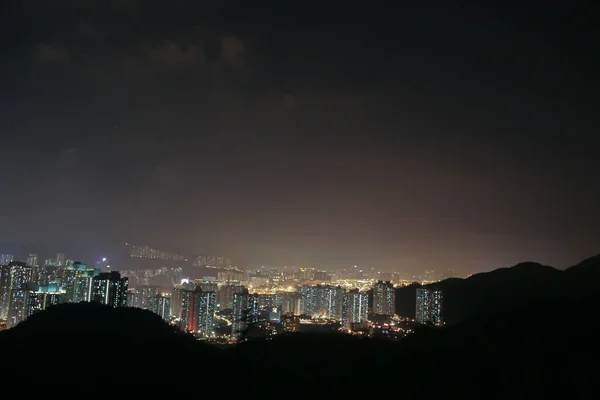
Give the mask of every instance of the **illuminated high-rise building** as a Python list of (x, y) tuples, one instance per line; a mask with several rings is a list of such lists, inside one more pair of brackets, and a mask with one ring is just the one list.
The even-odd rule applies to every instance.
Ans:
[(282, 314), (300, 315), (304, 312), (303, 309), (302, 295), (297, 292), (282, 293)]
[(247, 326), (248, 308), (248, 290), (243, 287), (241, 291), (233, 294), (233, 302), (232, 307), (233, 311), (232, 316), (232, 335), (235, 339), (239, 339), (242, 335)]
[(248, 299), (248, 313), (247, 311), (248, 316), (247, 321), (250, 323), (254, 323), (258, 321), (260, 313), (259, 302), (259, 295), (255, 293), (251, 294), (249, 294)]
[(180, 329), (187, 332), (198, 334), (203, 337), (208, 337), (213, 336), (214, 330), (214, 316), (216, 301), (216, 292), (204, 292), (199, 286), (194, 290), (187, 290), (185, 289), (180, 291), (181, 301), (181, 308)]
[(37, 267), (33, 267), (33, 271), (34, 283), (41, 285), (46, 285), (58, 282), (59, 279), (62, 279), (64, 273), (64, 269), (60, 267), (47, 265), (38, 265)]
[(23, 288), (21, 289), (13, 289), (10, 293), (8, 315), (9, 326), (14, 326), (23, 321), (27, 318), (28, 308), (28, 293), (27, 289)]
[(155, 297), (160, 296), (161, 290), (159, 286), (143, 285), (135, 288), (135, 307), (143, 309), (151, 309), (151, 299)]
[(342, 320), (344, 328), (349, 329), (353, 329), (356, 324), (364, 324), (368, 319), (368, 296), (367, 292), (362, 292), (357, 289), (353, 289), (344, 294), (343, 309), (343, 320)]
[(203, 337), (210, 337), (214, 336), (214, 317), (216, 301), (216, 293), (211, 291), (203, 291), (202, 290), (194, 292), (198, 299), (198, 321), (197, 332)]
[(422, 288), (418, 288), (416, 291), (416, 322), (423, 324), (430, 324), (435, 326), (439, 326), (443, 325), (442, 315), (443, 299), (443, 294), (441, 290), (437, 290)]
[(378, 281), (373, 288), (373, 313), (375, 314), (393, 316), (395, 313), (395, 290), (392, 283), (389, 281)]
[(217, 296), (217, 301), (220, 310), (229, 309), (233, 308), (233, 298), (235, 293), (239, 293), (243, 291), (244, 287), (240, 285), (231, 285), (227, 284), (218, 289)]
[(233, 305), (232, 328), (232, 337), (237, 340), (241, 339), (249, 325), (257, 323), (259, 319), (259, 314), (260, 310), (259, 305), (259, 294), (249, 294), (247, 289), (245, 288), (240, 292), (234, 294)]
[(13, 326), (27, 318), (27, 306), (28, 302), (27, 291), (27, 284), (31, 282), (32, 268), (21, 262), (11, 262), (9, 265), (10, 282), (9, 284), (8, 315), (9, 326)]
[(30, 265), (30, 266), (32, 270), (32, 277), (31, 282), (39, 285), (43, 277), (42, 271), (43, 271), (42, 267), (38, 265)]
[(302, 296), (303, 306), (303, 313), (313, 316), (318, 315), (317, 298), (317, 291), (316, 287), (307, 285), (302, 285), (297, 288), (297, 292)]
[(93, 278), (92, 283), (92, 293), (91, 300), (103, 304), (113, 307), (127, 307), (127, 302), (128, 278), (121, 278), (119, 271), (112, 271), (107, 273), (101, 273)]
[(195, 303), (194, 294), (194, 290), (182, 289), (174, 289), (174, 294), (176, 290), (178, 292), (180, 309), (179, 318), (180, 319), (179, 326), (182, 331), (187, 332), (194, 332), (197, 328), (197, 320), (196, 322), (197, 315), (194, 311)]
[(55, 265), (60, 267), (61, 266), (65, 266), (65, 254), (63, 253), (57, 253), (56, 258), (56, 263)]
[(203, 291), (208, 292), (215, 292), (215, 294), (218, 290), (218, 284), (214, 282), (207, 282), (202, 279), (195, 279), (193, 283), (194, 283), (196, 288), (200, 287), (199, 288)]
[(132, 258), (146, 258), (151, 259), (174, 260), (185, 260), (185, 257), (179, 254), (164, 251), (152, 248), (146, 245), (144, 246), (137, 246), (129, 243), (125, 243), (126, 247), (129, 249), (129, 253)]
[(136, 292), (134, 288), (128, 288), (127, 295), (127, 307), (135, 307), (136, 301)]
[(14, 261), (14, 255), (12, 254), (0, 254), (0, 265), (8, 265), (12, 262)]
[(27, 316), (46, 309), (51, 306), (56, 305), (60, 303), (65, 293), (57, 284), (45, 285), (47, 286), (33, 285), (27, 292), (28, 297)]
[(340, 321), (342, 320), (343, 302), (343, 298), (345, 291), (342, 287), (338, 286), (325, 286), (320, 289), (323, 291), (323, 316), (329, 319)]
[(175, 284), (171, 292), (171, 314), (174, 318), (179, 319), (181, 318), (182, 306), (182, 291), (185, 290), (180, 284)]
[(298, 287), (297, 291), (301, 294), (303, 301), (303, 312), (314, 317), (322, 317), (330, 319), (341, 320), (342, 318), (342, 309), (344, 289), (338, 286), (322, 285), (310, 286), (305, 285)]
[(219, 281), (223, 281), (231, 283), (243, 281), (244, 272), (236, 269), (228, 269), (226, 270), (219, 270), (217, 273), (217, 280)]
[(200, 255), (193, 258), (192, 266), (203, 267), (207, 266), (210, 267), (227, 267), (231, 265), (231, 261), (229, 258), (220, 256)]
[(27, 258), (26, 262), (28, 266), (34, 267), (38, 265), (38, 261), (37, 260), (38, 258), (36, 254), (29, 254)]
[(315, 270), (312, 271), (313, 275), (312, 279), (315, 281), (320, 282), (330, 282), (331, 280), (331, 275), (325, 271)]
[[(73, 294), (72, 301), (76, 303), (81, 302), (88, 302), (92, 301), (93, 278), (100, 274), (100, 270), (96, 268), (88, 267), (83, 264), (78, 263), (79, 267), (74, 281)], [(77, 266), (77, 263), (72, 264)]]
[[(100, 270), (86, 265), (79, 262), (75, 262), (67, 267), (62, 268), (62, 286), (65, 291), (66, 302), (72, 302), (76, 303), (81, 302), (87, 302), (92, 301), (93, 281), (94, 277), (100, 274)], [(61, 268), (59, 267), (46, 267), (49, 268)]]
[(93, 280), (94, 274), (85, 275), (77, 276), (74, 283), (73, 298), (73, 303), (86, 302), (90, 302), (92, 298)]
[(150, 310), (156, 314), (160, 315), (164, 320), (169, 320), (171, 313), (171, 298), (167, 296), (159, 295), (160, 296), (150, 297)]
[(10, 266), (6, 265), (1, 265), (0, 268), (0, 320), (6, 320), (8, 317), (8, 310), (10, 294)]
[(282, 302), (282, 298), (281, 294), (258, 294), (259, 308), (262, 310), (276, 308), (281, 308)]

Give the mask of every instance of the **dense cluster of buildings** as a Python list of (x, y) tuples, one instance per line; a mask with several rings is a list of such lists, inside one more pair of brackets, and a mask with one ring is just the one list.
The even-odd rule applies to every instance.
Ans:
[[(356, 271), (344, 279), (333, 280), (332, 275), (313, 269), (301, 268), (279, 271), (253, 270), (240, 270), (230, 267), (226, 258), (201, 256), (193, 260), (198, 268), (209, 267), (210, 275), (195, 279), (182, 278), (183, 270), (177, 267), (130, 271), (106, 271), (77, 262), (63, 261), (64, 265), (50, 264), (36, 265), (37, 258), (29, 257), (26, 262), (9, 261), (0, 268), (0, 318), (9, 327), (17, 324), (36, 312), (60, 303), (95, 302), (114, 307), (135, 307), (152, 311), (169, 323), (202, 339), (236, 341), (243, 339), (250, 332), (266, 334), (314, 329), (333, 329), (362, 334), (405, 332), (402, 323), (407, 321), (396, 314), (396, 291), (401, 283), (384, 280), (366, 279)], [(412, 322), (442, 326), (442, 309), (443, 299), (442, 292), (424, 287), (417, 290), (416, 301), (416, 320)]]
[(5, 265), (0, 266), (0, 320), (6, 320), (8, 326), (14, 326), (34, 313), (45, 309), (50, 306), (63, 303), (96, 302), (115, 307), (123, 307), (127, 305), (127, 298), (128, 280), (115, 271), (105, 272), (78, 262), (66, 266), (48, 265), (29, 265), (23, 262), (12, 261)]

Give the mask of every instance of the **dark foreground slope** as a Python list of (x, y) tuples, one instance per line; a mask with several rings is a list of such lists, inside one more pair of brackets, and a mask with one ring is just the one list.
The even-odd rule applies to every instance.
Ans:
[[(202, 343), (174, 330), (149, 312), (136, 309), (116, 309), (90, 304), (58, 306), (36, 315), (14, 329), (0, 333), (0, 347), (5, 364), (12, 367), (3, 371), (3, 378), (14, 383), (23, 381), (31, 390), (52, 387), (70, 377), (78, 377), (74, 384), (108, 380), (135, 392), (157, 393), (172, 390), (187, 392), (208, 391), (224, 395), (269, 396), (307, 392), (314, 398), (325, 398), (326, 394), (351, 395), (382, 393), (397, 393), (403, 397), (451, 396), (455, 398), (543, 398), (562, 394), (577, 397), (593, 388), (590, 363), (598, 349), (598, 329), (593, 322), (599, 297), (566, 297), (528, 305), (502, 313), (472, 320), (446, 328), (421, 331), (400, 344), (341, 335), (292, 335), (275, 337), (271, 340), (248, 342), (231, 349), (218, 349)], [(36, 379), (31, 379), (30, 371), (35, 372)]]
[[(452, 325), (466, 320), (512, 308), (516, 308), (525, 303), (563, 296), (575, 296), (579, 294), (586, 294), (593, 295), (600, 292), (597, 283), (600, 278), (600, 256), (594, 256), (564, 271), (536, 263), (530, 262), (521, 263), (510, 268), (501, 268), (490, 272), (477, 274), (465, 279), (451, 278), (425, 287), (439, 289), (444, 292), (444, 319), (447, 324)], [(396, 306), (398, 314), (409, 317), (414, 318), (415, 314), (415, 302), (416, 290), (420, 285), (407, 286), (396, 290)]]
[(63, 304), (35, 314), (15, 327), (6, 331), (0, 332), (0, 351), (16, 354), (36, 354), (45, 356), (49, 354), (106, 354), (112, 352), (147, 352), (150, 348), (154, 353), (171, 355), (200, 353), (204, 354), (218, 352), (214, 347), (200, 343), (192, 337), (167, 324), (157, 315), (149, 311), (135, 308), (113, 308), (93, 303), (81, 303), (77, 304)]

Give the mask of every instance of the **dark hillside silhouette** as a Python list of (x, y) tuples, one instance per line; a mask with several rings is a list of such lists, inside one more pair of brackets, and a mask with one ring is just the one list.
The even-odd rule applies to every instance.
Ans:
[[(549, 398), (561, 394), (577, 398), (591, 392), (595, 384), (595, 368), (589, 365), (600, 349), (597, 338), (600, 331), (600, 327), (590, 318), (600, 300), (600, 296), (560, 297), (533, 302), (499, 312), (481, 316), (445, 328), (424, 328), (416, 334), (407, 338), (403, 345), (403, 357), (418, 363), (430, 363), (423, 369), (431, 371), (430, 366), (437, 365), (443, 369), (441, 380), (462, 395), (468, 396), (472, 389), (481, 390), (485, 397), (493, 395), (503, 398)], [(418, 380), (423, 378), (414, 376)]]
[[(91, 379), (102, 373), (117, 377), (128, 373), (130, 367), (134, 376), (140, 373), (157, 374), (161, 379), (144, 379), (136, 383), (136, 393), (152, 393), (168, 386), (169, 378), (226, 388), (228, 394), (249, 395), (261, 382), (263, 390), (317, 390), (312, 398), (325, 398), (325, 393), (358, 394), (373, 391), (373, 385), (395, 384), (402, 388), (404, 396), (448, 396), (464, 398), (486, 398), (492, 394), (506, 398), (544, 398), (561, 393), (577, 397), (595, 388), (591, 370), (586, 367), (598, 348), (596, 340), (598, 329), (593, 323), (593, 313), (599, 298), (562, 298), (540, 304), (533, 303), (513, 311), (471, 320), (449, 327), (425, 330), (400, 343), (354, 337), (342, 334), (294, 334), (277, 336), (269, 340), (254, 340), (226, 350), (215, 348), (173, 331), (159, 319), (141, 310), (112, 309), (91, 304), (57, 306), (0, 335), (0, 346), (13, 367), (2, 374), (13, 381), (28, 377), (22, 373), (32, 362), (49, 361), (51, 368), (45, 368), (41, 377), (29, 384), (35, 387), (43, 382), (51, 383), (69, 376), (83, 374)], [(84, 311), (88, 316), (78, 322), (64, 320)]]
[(396, 289), (395, 297), (396, 309), (396, 313), (402, 316), (407, 317), (414, 318), (416, 309), (416, 289), (422, 286), (418, 283), (413, 283), (411, 285)]
[[(454, 398), (546, 398), (560, 396), (579, 398), (595, 390), (594, 369), (590, 366), (599, 350), (599, 331), (595, 319), (600, 296), (592, 294), (573, 295), (574, 284), (588, 268), (596, 268), (592, 261), (565, 272), (530, 263), (475, 276), (469, 279), (444, 281), (448, 295), (484, 299), (496, 307), (478, 308), (479, 314), (442, 328), (425, 328), (397, 343), (340, 334), (287, 334), (265, 339), (255, 339), (230, 348), (217, 348), (177, 331), (150, 312), (137, 309), (115, 309), (95, 304), (69, 304), (57, 306), (36, 314), (15, 328), (0, 333), (0, 347), (12, 367), (2, 375), (7, 380), (26, 379), (23, 371), (40, 361), (45, 367), (40, 377), (50, 385), (65, 379), (65, 374), (84, 373), (89, 379), (106, 374), (118, 380), (132, 370), (152, 378), (134, 382), (137, 393), (151, 393), (168, 387), (172, 380), (218, 387), (230, 395), (252, 395), (257, 389), (262, 393), (285, 390), (295, 393), (312, 391), (311, 398), (324, 398), (326, 393), (354, 395), (372, 393), (380, 385), (394, 385), (407, 398), (442, 396)], [(535, 290), (532, 296), (525, 292), (533, 281), (552, 290)], [(554, 292), (559, 295), (541, 298), (541, 294)], [(30, 385), (41, 384), (39, 380), (30, 381)], [(502, 304), (500, 293), (508, 299)], [(498, 292), (491, 295), (484, 290)], [(516, 292), (518, 300), (511, 298)]]
[(598, 287), (598, 282), (600, 282), (600, 255), (589, 258), (566, 270), (567, 279), (578, 292), (592, 293), (600, 290)]
[(114, 308), (94, 303), (81, 303), (77, 304), (64, 304), (52, 307), (45, 311), (37, 313), (10, 330), (0, 332), (0, 343), (11, 343), (11, 349), (29, 353), (47, 354), (55, 351), (57, 343), (63, 353), (99, 354), (124, 349), (135, 352), (152, 350), (154, 352), (180, 352), (201, 351), (210, 353), (216, 350), (212, 347), (198, 342), (192, 337), (167, 324), (157, 315), (149, 311), (135, 308)]
[(509, 308), (499, 312), (483, 315), (443, 328), (423, 328), (415, 335), (409, 336), (402, 344), (412, 351), (452, 350), (484, 352), (511, 352), (518, 347), (531, 352), (542, 351), (591, 351), (599, 346), (595, 339), (600, 331), (600, 327), (590, 317), (600, 301), (600, 296), (594, 296), (585, 296), (559, 297), (526, 303), (518, 307)]
[[(455, 278), (447, 279), (437, 283), (425, 286), (444, 290), (444, 309), (443, 314), (445, 323), (451, 325), (480, 315), (484, 315), (519, 306), (532, 301), (540, 301), (561, 296), (567, 296), (599, 293), (596, 283), (600, 277), (600, 255), (586, 260), (579, 264), (564, 271), (532, 262), (521, 263), (509, 268), (502, 268), (490, 272), (477, 274), (465, 279)], [(412, 285), (408, 287), (398, 288), (396, 297), (397, 313), (414, 319), (415, 311), (414, 299), (418, 285)]]

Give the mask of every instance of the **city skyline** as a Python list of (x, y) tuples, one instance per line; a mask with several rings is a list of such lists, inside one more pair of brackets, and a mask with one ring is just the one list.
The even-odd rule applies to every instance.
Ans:
[(486, 271), (530, 260), (562, 268), (598, 252), (600, 215), (599, 163), (595, 162), (600, 118), (595, 106), (600, 62), (592, 50), (599, 39), (591, 6), (521, 5), (517, 13), (509, 4), (461, 8), (443, 1), (405, 7), (399, 15), (364, 5), (345, 5), (344, 12), (267, 2), (264, 9), (233, 0), (226, 8), (186, 0), (170, 1), (11, 1), (0, 25), (4, 40), (0, 124), (2, 155), (0, 173), (0, 241), (38, 252), (63, 251), (89, 263), (115, 253), (128, 241), (184, 253), (224, 254), (243, 265), (303, 265), (334, 269), (357, 265), (414, 273), (429, 268), (451, 268), (462, 274)]
[[(165, 266), (172, 267), (177, 266), (187, 268), (187, 272), (192, 272), (194, 267), (204, 265), (215, 267), (227, 267), (259, 269), (307, 268), (337, 273), (350, 270), (357, 267), (371, 273), (400, 273), (405, 279), (416, 278), (422, 279), (426, 276), (435, 276), (437, 280), (452, 277), (465, 277), (473, 274), (511, 267), (522, 263), (533, 262), (559, 269), (569, 268), (582, 258), (595, 256), (595, 254), (582, 256), (566, 265), (554, 265), (535, 260), (520, 260), (510, 264), (501, 264), (497, 262), (488, 262), (478, 268), (453, 268), (447, 265), (425, 265), (421, 268), (409, 265), (402, 266), (394, 263), (384, 265), (373, 263), (339, 265), (335, 267), (322, 263), (311, 264), (305, 263), (296, 264), (288, 263), (270, 263), (258, 262), (253, 264), (234, 261), (226, 255), (209, 255), (205, 253), (193, 253), (185, 254), (152, 247), (147, 245), (141, 246), (158, 252), (167, 254), (169, 258), (132, 256), (129, 254), (131, 243), (125, 243), (120, 250), (113, 252), (105, 251), (88, 258), (71, 256), (79, 252), (38, 252), (32, 253), (28, 250), (31, 246), (17, 246), (0, 242), (0, 258), (10, 257), (10, 260), (28, 262), (33, 257), (38, 260), (38, 265), (68, 265), (73, 262), (82, 262), (102, 268), (116, 270), (132, 270), (155, 269)], [(197, 264), (198, 258), (207, 258), (221, 261), (213, 263)], [(62, 257), (63, 263), (56, 260)]]
[(600, 1), (568, 2), (329, 2), (154, 0), (6, 0), (0, 14), (0, 256), (0, 355), (6, 367), (1, 374), (4, 397), (143, 397), (178, 396), (357, 398), (380, 396), (444, 399), (591, 397), (597, 392), (597, 373), (589, 361), (597, 351), (599, 331), (593, 319), (600, 301), (600, 162), (600, 73)]

